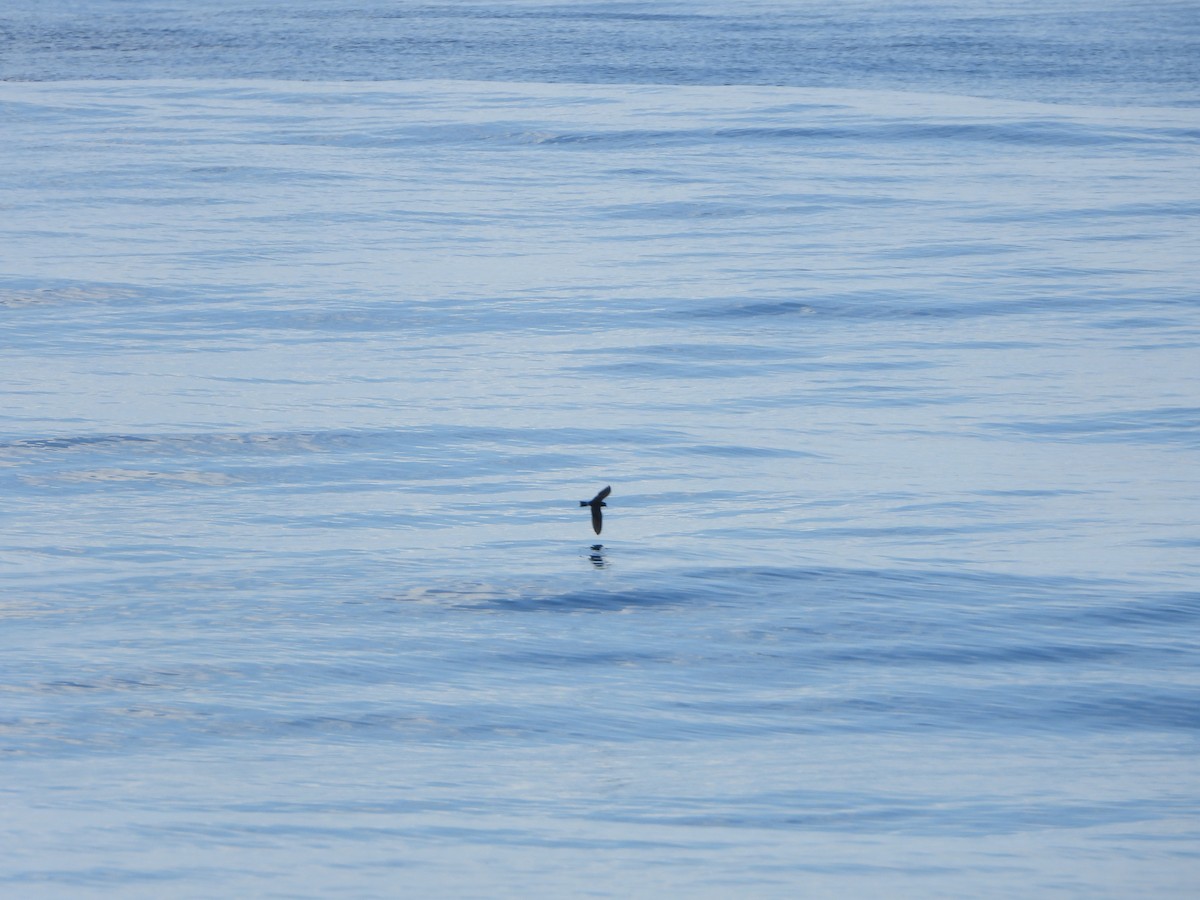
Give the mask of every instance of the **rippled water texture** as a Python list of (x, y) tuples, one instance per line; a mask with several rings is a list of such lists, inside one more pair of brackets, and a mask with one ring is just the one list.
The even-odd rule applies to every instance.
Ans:
[(1018, 0), (1000, 5), (969, 0), (929, 0), (914, 4), (881, 3), (876, 0), (807, 0), (801, 4), (774, 0), (682, 0), (582, 2), (539, 1), (417, 3), (410, 0), (294, 0), (282, 5), (233, 0), (140, 0), (44, 0), (4, 10), (0, 32), (0, 78), (12, 80), (212, 78), (235, 77), (315, 81), (447, 78), (507, 82), (695, 85), (762, 84), (966, 94), (1001, 98), (1110, 105), (1196, 105), (1200, 71), (1195, 4), (1187, 0), (1134, 4), (1112, 0)]
[[(1102, 40), (1101, 26), (1133, 15), (1099, 8), (1086, 28), (1055, 6), (1039, 16), (964, 8), (916, 43), (936, 50), (922, 71), (912, 50), (850, 66), (827, 38), (873, 28), (878, 49), (908, 46), (914, 16), (861, 4), (804, 23), (770, 3), (743, 14), (638, 5), (443, 7), (295, 4), (269, 29), (248, 5), (204, 3), (182, 6), (91, 4), (100, 25), (86, 48), (75, 6), (6, 14), (0, 194), (0, 891), (21, 897), (516, 896), (1189, 897), (1198, 878), (1197, 696), (1200, 320), (1195, 287), (1198, 111), (1185, 100), (1183, 8), (1169, 5)], [(1117, 61), (1165, 33), (1161, 56), (1126, 80)], [(578, 503), (613, 485), (599, 538)], [(957, 47), (986, 19), (974, 46), (996, 45), (972, 71)], [(791, 53), (801, 36), (826, 46), (825, 63)], [(262, 47), (226, 80), (228, 61), (248, 44)], [(713, 52), (685, 60), (685, 33)], [(1054, 42), (1068, 48), (1059, 70), (1044, 64)], [(1091, 40), (1095, 65), (1072, 72)]]

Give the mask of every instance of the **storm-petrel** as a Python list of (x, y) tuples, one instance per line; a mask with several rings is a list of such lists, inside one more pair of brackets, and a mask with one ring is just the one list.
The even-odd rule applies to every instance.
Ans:
[(611, 486), (606, 486), (590, 501), (580, 501), (580, 506), (590, 506), (593, 529), (598, 536), (601, 532), (602, 526), (602, 513), (601, 508), (608, 505), (602, 501), (611, 493)]

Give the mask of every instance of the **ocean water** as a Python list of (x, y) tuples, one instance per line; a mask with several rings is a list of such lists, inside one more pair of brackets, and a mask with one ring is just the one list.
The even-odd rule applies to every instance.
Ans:
[[(233, 1), (130, 3), (26, 3), (0, 17), (0, 894), (16, 897), (1080, 897), (1192, 897), (1200, 880), (1200, 306), (1196, 288), (1200, 248), (1200, 18), (1192, 4), (579, 3), (290, 2), (285, 10)], [(578, 503), (612, 484), (600, 537)]]

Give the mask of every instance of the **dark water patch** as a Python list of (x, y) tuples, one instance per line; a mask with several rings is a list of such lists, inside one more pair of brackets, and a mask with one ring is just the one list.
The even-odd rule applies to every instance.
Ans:
[(1117, 732), (1148, 733), (1159, 732), (1200, 733), (1200, 692), (1192, 686), (1172, 689), (1160, 686), (1152, 690), (1124, 684), (1117, 684), (1080, 692), (1082, 696), (1062, 699), (1052, 703), (1047, 712), (1048, 716), (1073, 723), (1081, 729)]
[[(1017, 575), (966, 570), (951, 571), (912, 569), (887, 570), (820, 567), (744, 567), (734, 568), (702, 567), (672, 571), (664, 587), (662, 578), (648, 576), (646, 589), (623, 587), (610, 594), (619, 609), (636, 604), (644, 589), (650, 606), (662, 603), (751, 603), (755, 608), (770, 609), (776, 603), (784, 604), (779, 611), (829, 604), (830, 609), (844, 608), (847, 602), (871, 601), (886, 604), (890, 614), (922, 616), (929, 608), (987, 609), (990, 602), (1003, 600), (1002, 614), (1013, 614), (1013, 602), (1041, 614), (1040, 600), (1055, 599), (1056, 607), (1091, 608), (1100, 596), (1126, 597), (1113, 582), (1078, 578)], [(469, 591), (462, 596), (470, 605), (515, 604), (522, 608), (551, 610), (576, 604), (604, 604), (605, 591), (583, 593), (534, 590), (509, 596), (502, 591), (478, 599)], [(448, 588), (443, 592), (448, 602), (454, 602), (456, 591)], [(1074, 604), (1063, 598), (1075, 598)]]
[(704, 145), (712, 140), (712, 131), (690, 129), (664, 130), (625, 129), (592, 132), (556, 133), (536, 132), (521, 135), (520, 142), (536, 144), (540, 146), (588, 149), (636, 149), (677, 147)]
[[(0, 726), (0, 751), (21, 755), (107, 755), (161, 748), (315, 740), (331, 745), (389, 742), (452, 746), (696, 741), (771, 735), (897, 734), (1042, 735), (1194, 733), (1200, 722), (1192, 686), (1200, 597), (1194, 594), (1136, 598), (1109, 582), (959, 571), (742, 567), (648, 572), (580, 587), (554, 581), (465, 585), (364, 597), (343, 605), (304, 568), (287, 573), (291, 587), (267, 573), (221, 586), (171, 577), (125, 581), (122, 590), (138, 640), (109, 605), (75, 612), (55, 654), (39, 651), (31, 667), (15, 656), (3, 689), (12, 702)], [(1141, 602), (1138, 618), (1118, 615)], [(56, 707), (50, 725), (45, 702)]]
[(1172, 537), (1149, 539), (1141, 542), (1148, 546), (1158, 546), (1162, 547), (1187, 549), (1196, 548), (1200, 548), (1200, 536), (1189, 536), (1187, 537)]
[[(1197, 626), (1195, 638), (1190, 637), (1188, 630), (1166, 632), (1166, 638), (1178, 638), (1181, 643), (1200, 643), (1200, 592), (1136, 594), (1112, 598), (1102, 597), (1083, 608), (1075, 610), (1061, 610), (1050, 613), (1046, 617), (1065, 618), (1083, 624), (1096, 624), (1106, 627), (1139, 628), (1176, 628), (1180, 626)], [(1200, 539), (1189, 541), (1189, 545), (1200, 544)]]
[(792, 366), (785, 363), (771, 364), (767, 363), (741, 364), (728, 362), (710, 363), (699, 360), (639, 360), (572, 367), (572, 371), (634, 380), (647, 379), (719, 379), (745, 377), (758, 377), (774, 372), (792, 371)]
[[(725, 17), (697, 12), (670, 12), (650, 11), (634, 6), (624, 9), (602, 9), (588, 6), (578, 7), (567, 7), (556, 5), (546, 8), (534, 6), (506, 8), (487, 5), (471, 5), (460, 8), (446, 7), (439, 8), (439, 13), (450, 18), (469, 18), (525, 20), (577, 20), (585, 22), (599, 22), (658, 23), (663, 22), (672, 23), (725, 21)], [(395, 17), (406, 18), (422, 16), (424, 11), (406, 12), (384, 13), (382, 17), (391, 18)]]
[(1023, 248), (1017, 245), (991, 242), (981, 243), (943, 242), (945, 243), (923, 243), (912, 245), (893, 251), (875, 251), (873, 255), (878, 258), (903, 260), (919, 258), (945, 258), (1002, 255), (1021, 251)]
[[(732, 298), (720, 301), (708, 301), (680, 310), (673, 310), (663, 315), (719, 323), (777, 319), (798, 326), (810, 324), (815, 329), (829, 322), (864, 320), (886, 321), (891, 320), (966, 320), (1005, 316), (1044, 315), (1048, 313), (1078, 311), (1093, 314), (1101, 304), (1105, 310), (1140, 307), (1145, 301), (1137, 298), (1106, 298), (1101, 302), (1093, 295), (1059, 290), (1052, 296), (1029, 290), (1007, 296), (961, 296), (948, 301), (928, 292), (888, 290), (793, 298), (767, 299)], [(1025, 267), (1010, 271), (1006, 277), (1033, 281), (1065, 279), (1070, 282), (1105, 274), (1099, 270), (1078, 270), (1070, 273)]]
[(1073, 206), (1066, 208), (1042, 209), (1023, 207), (1018, 213), (997, 212), (971, 215), (969, 220), (974, 222), (999, 224), (1037, 222), (1056, 222), (1079, 223), (1091, 221), (1138, 219), (1173, 221), (1192, 219), (1200, 215), (1200, 202), (1188, 198), (1167, 201), (1155, 202), (1122, 203), (1103, 207)]
[(836, 140), (873, 143), (932, 142), (940, 144), (960, 142), (1023, 145), (1034, 147), (1076, 147), (1131, 143), (1140, 144), (1156, 140), (1136, 132), (1094, 128), (1060, 119), (1028, 120), (1000, 123), (963, 121), (943, 123), (912, 121), (865, 122), (854, 128), (805, 127), (782, 127), (726, 129), (716, 131), (714, 135), (724, 138), (777, 141)]
[(1079, 495), (1087, 495), (1089, 490), (1061, 489), (1024, 489), (982, 490), (974, 492), (976, 496), (997, 497), (1035, 498)]
[(1176, 447), (1193, 449), (1200, 446), (1200, 407), (1162, 407), (1154, 409), (1085, 413), (1022, 422), (992, 423), (983, 426), (999, 432), (1015, 433), (1035, 439), (1095, 442), (1122, 442), (1145, 443), (1168, 448)]
[[(902, 202), (896, 199), (847, 194), (849, 195), (831, 195), (754, 197), (752, 201), (743, 203), (715, 200), (663, 201), (628, 203), (600, 208), (594, 214), (597, 219), (618, 222), (636, 221), (661, 222), (675, 224), (713, 220), (753, 219), (760, 221), (782, 218), (790, 221), (825, 213), (831, 209), (844, 209), (848, 207), (867, 207), (898, 206)], [(910, 207), (917, 201), (906, 201)]]
[(604, 131), (547, 133), (483, 127), (473, 133), (448, 129), (439, 131), (413, 130), (413, 140), (435, 142), (442, 140), (485, 140), (495, 142), (533, 143), (551, 147), (613, 149), (628, 148), (701, 146), (726, 143), (773, 148), (812, 148), (824, 145), (851, 145), (874, 146), (911, 143), (950, 144), (994, 144), (1033, 148), (1136, 147), (1178, 143), (1178, 139), (1163, 134), (1130, 128), (1096, 127), (1063, 119), (1027, 120), (999, 123), (959, 121), (941, 123), (912, 120), (864, 120), (854, 125), (811, 124), (728, 128), (683, 128), (676, 130), (613, 129)]
[(91, 449), (101, 446), (110, 446), (115, 445), (123, 449), (127, 443), (155, 443), (155, 438), (131, 435), (83, 435), (81, 436), (22, 440), (0, 445), (0, 450), (10, 449), (17, 451), (28, 449), (33, 451), (42, 450), (68, 450), (80, 448)]
[(168, 868), (158, 869), (132, 863), (126, 866), (116, 865), (97, 865), (47, 870), (32, 868), (15, 869), (11, 874), (0, 875), (0, 882), (20, 886), (50, 885), (69, 886), (81, 892), (93, 892), (98, 888), (106, 891), (119, 892), (139, 887), (152, 886), (155, 891), (167, 892), (182, 883), (199, 884), (207, 883), (219, 869), (207, 867), (172, 865)]
[[(555, 130), (518, 120), (481, 123), (429, 124), (394, 126), (369, 132), (343, 133), (287, 126), (286, 120), (273, 132), (262, 137), (266, 142), (381, 150), (428, 146), (472, 148), (529, 146), (576, 151), (660, 150), (729, 145), (784, 151), (887, 146), (901, 144), (993, 144), (1034, 150), (1068, 148), (1115, 148), (1171, 146), (1180, 142), (1178, 138), (1132, 127), (1098, 127), (1065, 119), (1028, 119), (997, 123), (962, 121), (932, 122), (915, 119), (864, 119), (850, 126), (820, 123), (726, 128), (718, 127), (638, 128), (608, 128), (585, 131)], [(744, 215), (739, 208), (708, 203), (698, 204), (639, 205), (615, 210), (614, 217), (644, 218), (650, 210), (661, 209), (654, 217), (689, 218), (710, 215)], [(875, 197), (864, 202), (893, 204), (897, 201)], [(797, 115), (812, 116), (830, 114), (809, 109)], [(819, 211), (827, 206), (822, 204), (799, 211)]]
[[(965, 835), (1006, 835), (1068, 828), (1099, 828), (1125, 825), (1157, 818), (1165, 810), (1151, 811), (1140, 801), (1096, 802), (1033, 802), (1028, 798), (1015, 799), (987, 794), (947, 797), (906, 794), (898, 791), (855, 794), (814, 789), (764, 796), (657, 795), (643, 804), (626, 804), (618, 811), (594, 813), (599, 818), (631, 824), (683, 825), (697, 827), (768, 829), (879, 834), (920, 834), (961, 837)], [(1191, 816), (1196, 808), (1190, 800), (1166, 801), (1165, 807), (1178, 816)], [(921, 867), (923, 871), (951, 871), (937, 866)]]
[(526, 3), (407, 6), (370, 2), (297, 4), (285, 10), (220, 4), (215, 16), (210, 3), (188, 8), (107, 8), (104, 15), (31, 10), (9, 17), (6, 30), (9, 41), (0, 80), (257, 78), (330, 81), (435, 78), (519, 82), (712, 85), (731, 84), (813, 85), (961, 93), (1066, 102), (1193, 104), (1197, 70), (1193, 24), (1178, 4), (1160, 4), (1150, 15), (1140, 8), (1096, 10), (1084, 18), (1058, 7), (1039, 12), (1034, 30), (1025, 10), (1001, 11), (968, 4), (930, 29), (928, 11), (874, 3), (847, 7), (822, 2), (800, 12), (781, 3), (765, 12), (758, 3), (741, 11), (712, 7), (674, 11)]
[(697, 601), (696, 595), (682, 590), (667, 588), (649, 588), (605, 591), (570, 591), (562, 593), (540, 594), (497, 595), (486, 599), (470, 601), (465, 605), (474, 607), (522, 612), (539, 612), (570, 613), (578, 612), (617, 613), (633, 610), (680, 606)]
[(826, 653), (817, 652), (817, 658), (831, 665), (851, 663), (868, 663), (872, 665), (924, 668), (932, 663), (953, 667), (1046, 665), (1077, 666), (1081, 663), (1120, 660), (1128, 655), (1128, 646), (1102, 645), (1079, 646), (1070, 644), (1038, 643), (1002, 643), (993, 640), (992, 645), (940, 643), (936, 646), (923, 646), (906, 643), (898, 646), (889, 646), (873, 643), (860, 649), (832, 650)]
[[(708, 734), (878, 734), (1057, 735), (1166, 733), (1188, 735), (1200, 730), (1196, 691), (1122, 684), (1104, 685), (1089, 683), (1063, 688), (1051, 675), (997, 687), (974, 688), (959, 684), (934, 686), (920, 683), (898, 683), (889, 688), (863, 685), (844, 696), (830, 691), (818, 696), (788, 696), (798, 692), (781, 688), (778, 699), (763, 700), (752, 697), (729, 701), (702, 701), (680, 704), (689, 729)], [(1000, 671), (994, 681), (1009, 681)]]
[(725, 343), (719, 344), (669, 345), (576, 351), (579, 355), (608, 357), (611, 361), (592, 363), (570, 367), (569, 371), (632, 379), (699, 379), (748, 378), (806, 372), (830, 372), (849, 373), (910, 371), (936, 368), (936, 364), (925, 359), (873, 359), (851, 362), (822, 356), (811, 350), (774, 347), (741, 346)]
[[(1179, 329), (1188, 327), (1180, 317), (1137, 315), (1132, 315), (1099, 319), (1088, 323), (1089, 327), (1101, 330), (1130, 331)], [(1188, 342), (1179, 341), (1176, 334), (1173, 341), (1147, 345), (1147, 350), (1164, 346), (1194, 346), (1200, 335)]]
[(688, 315), (697, 318), (752, 318), (786, 316), (805, 316), (818, 314), (817, 308), (808, 302), (796, 300), (779, 300), (777, 301), (746, 301), (710, 306), (689, 311)]

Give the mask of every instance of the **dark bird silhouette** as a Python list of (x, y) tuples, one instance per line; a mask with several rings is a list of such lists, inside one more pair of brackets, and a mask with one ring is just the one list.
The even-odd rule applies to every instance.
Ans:
[(591, 506), (591, 517), (593, 529), (598, 536), (601, 532), (603, 518), (601, 509), (607, 505), (603, 501), (611, 492), (611, 486), (606, 486), (590, 501), (580, 501), (580, 507)]

